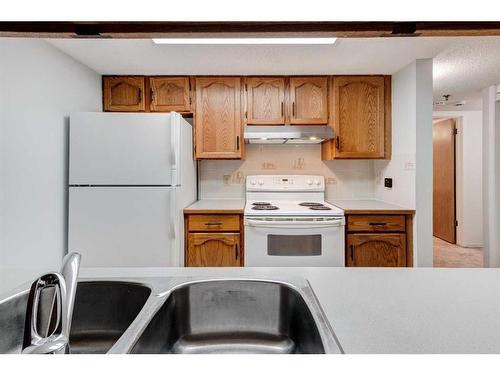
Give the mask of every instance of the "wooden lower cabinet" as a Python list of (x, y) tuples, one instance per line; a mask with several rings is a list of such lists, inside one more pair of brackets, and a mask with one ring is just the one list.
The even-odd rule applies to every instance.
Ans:
[(346, 261), (347, 266), (354, 267), (406, 267), (406, 234), (381, 234), (377, 233), (373, 234), (366, 234), (348, 234), (347, 238)]
[(394, 213), (386, 213), (374, 211), (371, 213), (367, 212), (356, 214), (346, 214), (346, 228), (345, 263), (347, 267), (413, 267), (413, 233), (412, 214)]
[(230, 233), (188, 233), (188, 242), (186, 256), (186, 266), (191, 267), (237, 267), (241, 266), (241, 241), (240, 234)]
[(185, 267), (242, 267), (244, 263), (243, 236), (243, 215), (238, 213), (232, 214), (220, 212), (213, 212), (209, 213), (200, 211), (195, 213), (185, 214)]

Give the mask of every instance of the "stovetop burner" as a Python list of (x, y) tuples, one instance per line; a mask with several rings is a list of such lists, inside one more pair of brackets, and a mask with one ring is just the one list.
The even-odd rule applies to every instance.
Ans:
[(300, 205), (298, 206), (309, 207), (322, 207), (323, 205), (322, 203), (314, 202), (303, 202), (298, 204)]
[(331, 210), (331, 208), (323, 205), (319, 206), (312, 206), (308, 208), (311, 210)]
[(253, 207), (251, 208), (254, 210), (276, 210), (280, 209), (276, 206), (272, 206), (274, 205), (266, 204), (268, 205), (256, 205)]
[(252, 204), (252, 205), (257, 206), (270, 206), (272, 205), (268, 202), (255, 202), (253, 203)]

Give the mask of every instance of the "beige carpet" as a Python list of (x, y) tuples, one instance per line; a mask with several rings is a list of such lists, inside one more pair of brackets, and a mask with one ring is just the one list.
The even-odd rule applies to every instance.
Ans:
[(436, 237), (433, 237), (433, 246), (434, 250), (433, 259), (433, 266), (436, 267), (461, 268), (476, 268), (483, 267), (483, 252), (481, 248), (466, 248), (451, 244)]

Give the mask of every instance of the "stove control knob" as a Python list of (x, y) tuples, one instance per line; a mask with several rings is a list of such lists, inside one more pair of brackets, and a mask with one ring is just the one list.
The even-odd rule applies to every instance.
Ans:
[(320, 181), (319, 180), (315, 180), (314, 183), (315, 185), (319, 186), (320, 185)]
[(311, 186), (313, 183), (313, 181), (309, 179), (307, 181), (307, 185)]
[(256, 181), (254, 180), (250, 180), (250, 184), (253, 186), (257, 185), (256, 184)]
[(264, 181), (263, 180), (259, 180), (258, 183), (261, 187), (264, 183)]

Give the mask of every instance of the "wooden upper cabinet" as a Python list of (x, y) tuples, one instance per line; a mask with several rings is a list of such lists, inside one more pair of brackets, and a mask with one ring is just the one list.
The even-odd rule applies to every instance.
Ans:
[(291, 115), (290, 120), (291, 124), (328, 124), (328, 77), (291, 77), (289, 86), (290, 104), (291, 108), (290, 111)]
[(204, 78), (196, 78), (196, 92), (195, 133), (195, 156), (199, 159), (239, 159), (242, 155), (242, 146), (241, 148), (242, 137), (241, 92), (241, 85), (239, 77), (214, 77)]
[(103, 97), (104, 111), (131, 112), (145, 111), (145, 97), (144, 93), (145, 89), (145, 78), (138, 76), (103, 76)]
[(187, 267), (238, 267), (242, 265), (241, 252), (240, 234), (232, 233), (189, 233), (187, 241), (186, 264)]
[[(387, 155), (385, 151), (386, 143), (386, 127), (386, 115), (390, 117), (390, 113), (386, 113), (386, 105), (385, 78), (381, 76), (344, 76), (340, 77), (334, 77), (332, 86), (333, 112), (333, 122), (336, 138), (332, 143), (332, 158), (350, 158), (371, 159), (383, 158)], [(387, 138), (388, 146), (390, 148), (390, 140)]]
[(190, 90), (189, 77), (149, 77), (150, 97), (150, 111), (155, 112), (166, 112), (170, 111), (185, 112), (190, 112)]
[(350, 267), (406, 267), (406, 234), (382, 234), (376, 233), (374, 234), (347, 234), (346, 265)]
[(252, 125), (281, 125), (285, 123), (284, 109), (285, 93), (285, 80), (281, 77), (251, 77), (246, 79), (247, 109), (247, 124)]

